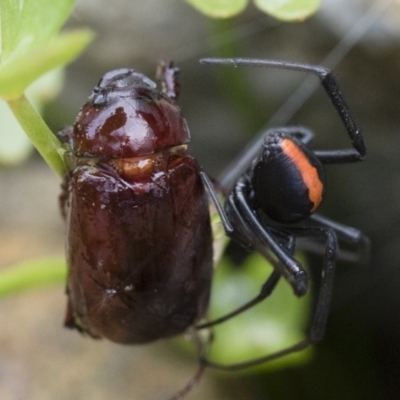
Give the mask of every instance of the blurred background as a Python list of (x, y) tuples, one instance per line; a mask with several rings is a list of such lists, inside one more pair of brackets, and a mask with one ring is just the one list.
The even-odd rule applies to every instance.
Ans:
[[(181, 95), (179, 102), (191, 129), (191, 152), (209, 174), (217, 176), (254, 136), (268, 125), (304, 124), (316, 131), (315, 148), (327, 149), (349, 147), (349, 140), (324, 92), (302, 74), (283, 71), (223, 68), (200, 65), (198, 59), (205, 56), (270, 58), (328, 65), (333, 68), (347, 102), (364, 132), (368, 148), (368, 160), (358, 164), (329, 167), (326, 200), (320, 213), (365, 231), (372, 241), (370, 266), (339, 263), (332, 309), (325, 338), (316, 348), (310, 361), (302, 365), (264, 372), (223, 374), (208, 371), (201, 384), (188, 398), (193, 399), (358, 399), (400, 399), (400, 265), (400, 167), (399, 158), (400, 138), (400, 3), (395, 1), (343, 0), (325, 0), (315, 16), (302, 23), (282, 23), (261, 13), (251, 4), (241, 16), (226, 20), (211, 20), (181, 1), (146, 0), (80, 0), (68, 24), (69, 27), (89, 26), (97, 33), (96, 40), (82, 56), (67, 69), (65, 85), (59, 97), (45, 109), (45, 118), (54, 131), (72, 122), (98, 80), (106, 71), (121, 67), (135, 68), (152, 77), (158, 60), (163, 57), (174, 60), (180, 68)], [(143, 347), (123, 347), (103, 341), (94, 341), (61, 328), (66, 300), (63, 287), (59, 286), (11, 297), (0, 302), (0, 399), (5, 400), (145, 399), (163, 399), (184, 385), (196, 368), (195, 357), (183, 355), (167, 342)], [(28, 160), (17, 166), (0, 166), (0, 268), (34, 257), (62, 254), (63, 250), (63, 227), (58, 208), (59, 180), (36, 154), (32, 153)], [(309, 262), (317, 273), (320, 259), (312, 257)]]

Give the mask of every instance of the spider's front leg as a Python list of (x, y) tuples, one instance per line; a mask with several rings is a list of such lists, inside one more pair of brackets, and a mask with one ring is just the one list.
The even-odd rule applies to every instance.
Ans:
[(263, 59), (239, 58), (226, 59), (214, 58), (205, 58), (199, 61), (206, 64), (210, 64), (236, 67), (243, 66), (280, 69), (309, 73), (317, 76), (331, 101), (345, 128), (351, 141), (353, 149), (318, 151), (315, 153), (322, 163), (344, 163), (362, 161), (366, 155), (366, 146), (361, 132), (343, 97), (336, 79), (330, 69), (322, 66), (301, 63), (282, 61)]
[[(308, 287), (308, 277), (301, 264), (293, 257), (295, 240), (293, 235), (289, 235), (283, 230), (267, 227), (261, 223), (251, 198), (251, 188), (249, 178), (246, 174), (236, 184), (232, 191), (231, 195), (228, 199), (227, 209), (234, 209), (247, 231), (257, 238), (256, 241), (258, 243), (257, 250), (262, 253), (267, 252), (276, 256), (278, 263), (274, 263), (275, 267), (286, 279), (292, 287), (294, 292), (298, 296), (302, 296), (307, 293)], [(293, 245), (292, 249), (282, 245), (282, 241), (278, 238), (283, 235), (288, 235)]]
[[(220, 204), (213, 184), (205, 172), (201, 172), (201, 176), (204, 184), (207, 188), (208, 192), (216, 207), (221, 219), (226, 235), (243, 247), (248, 250), (255, 250), (262, 254), (270, 264), (274, 266), (274, 270), (266, 281), (262, 286), (258, 295), (254, 298), (240, 307), (225, 315), (215, 320), (196, 326), (196, 329), (202, 329), (211, 327), (226, 321), (239, 314), (247, 310), (266, 299), (274, 290), (282, 275), (286, 275), (291, 283), (296, 294), (300, 296), (307, 292), (307, 276), (300, 264), (293, 257), (296, 245), (296, 240), (294, 236), (288, 232), (278, 229), (271, 228), (271, 232), (267, 233), (264, 232), (268, 239), (258, 234), (246, 220), (247, 219), (242, 213), (237, 206), (236, 193), (245, 190), (245, 182), (238, 182), (236, 189), (231, 192), (228, 197), (224, 209)], [(275, 258), (272, 257), (273, 253), (270, 248), (271, 243), (282, 256)], [(281, 264), (282, 257), (289, 266)], [(294, 268), (297, 273), (293, 274)], [(264, 230), (261, 226), (259, 229)], [(295, 279), (292, 275), (296, 275)]]
[[(285, 225), (281, 228), (296, 236), (305, 236), (325, 239), (325, 248), (321, 282), (314, 312), (308, 334), (304, 340), (285, 349), (265, 356), (242, 363), (227, 365), (213, 362), (205, 358), (201, 360), (204, 366), (225, 370), (237, 370), (253, 366), (279, 358), (304, 349), (323, 338), (329, 313), (333, 287), (335, 267), (338, 250), (337, 236), (334, 230), (325, 227)], [(296, 272), (289, 281), (293, 285), (296, 281), (305, 286), (306, 274), (301, 265), (290, 253), (280, 246), (279, 241), (269, 230), (269, 228), (260, 224), (256, 211), (252, 207), (251, 201), (248, 197), (243, 185), (235, 185), (235, 192), (234, 205), (249, 228), (257, 235), (260, 241), (266, 246), (266, 250), (274, 252), (283, 266), (286, 276)], [(258, 297), (233, 313), (212, 323), (201, 326), (201, 328), (210, 326), (223, 321), (257, 303), (265, 298), (262, 290)], [(262, 288), (268, 288), (270, 294), (277, 282), (273, 283), (273, 277), (281, 274), (280, 270), (275, 270)], [(299, 277), (303, 277), (299, 281), (295, 280)], [(295, 264), (297, 271), (292, 268)]]

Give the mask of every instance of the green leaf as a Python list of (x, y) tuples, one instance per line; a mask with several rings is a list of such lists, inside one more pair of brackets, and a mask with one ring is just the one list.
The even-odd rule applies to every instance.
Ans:
[(0, 271), (0, 298), (45, 286), (64, 283), (66, 279), (66, 265), (64, 257), (47, 257), (45, 258), (35, 259), (20, 263), (16, 265)]
[(265, 12), (278, 19), (286, 21), (294, 21), (303, 20), (307, 18), (316, 12), (320, 4), (321, 0), (254, 0), (257, 7), (261, 10)]
[(231, 17), (238, 14), (244, 10), (248, 4), (248, 0), (185, 0), (190, 4), (199, 11), (208, 16), (214, 18), (226, 18)]
[[(285, 280), (281, 279), (271, 296), (258, 305), (231, 319), (213, 328), (215, 335), (211, 348), (211, 358), (217, 362), (228, 364), (246, 361), (284, 349), (297, 343), (304, 339), (309, 317), (311, 296), (309, 294), (300, 299), (294, 295), (291, 287)], [(258, 254), (252, 254), (241, 267), (231, 266), (225, 258), (214, 273), (209, 320), (220, 317), (244, 304), (256, 296), (272, 271), (272, 267)], [(312, 353), (310, 348), (261, 365), (257, 369), (269, 370), (286, 367), (290, 365), (303, 363), (308, 361)]]
[(56, 67), (62, 66), (73, 60), (87, 45), (93, 39), (93, 34), (88, 30), (80, 30), (59, 35), (46, 45), (30, 49), (17, 57), (14, 57), (0, 68), (0, 96), (6, 99), (10, 99), (17, 98), (22, 95), (25, 89), (33, 82), (42, 75)]
[(33, 48), (44, 44), (57, 34), (71, 12), (75, 4), (75, 0), (0, 0), (1, 42), (1, 58), (3, 63), (8, 58), (19, 54)]
[(63, 150), (59, 142), (24, 95), (24, 91), (41, 76), (57, 67), (61, 67), (73, 60), (93, 38), (93, 34), (88, 30), (80, 30), (55, 36), (69, 15), (75, 2), (74, 0), (0, 0), (1, 46), (0, 81), (0, 96), (7, 101), (10, 108), (23, 129), (34, 145), (52, 169), (62, 176), (65, 170), (62, 158)]

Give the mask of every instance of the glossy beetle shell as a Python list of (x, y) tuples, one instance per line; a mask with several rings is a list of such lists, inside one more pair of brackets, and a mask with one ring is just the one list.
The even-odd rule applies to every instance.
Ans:
[(130, 69), (120, 69), (106, 73), (93, 91), (89, 100), (83, 107), (75, 122), (73, 132), (75, 153), (81, 157), (103, 157), (124, 158), (142, 156), (157, 152), (169, 147), (175, 146), (189, 142), (189, 132), (185, 120), (176, 104), (158, 90), (154, 82), (142, 74)]
[(76, 165), (66, 180), (62, 201), (63, 213), (66, 218), (66, 249), (69, 272), (67, 284), (68, 306), (65, 323), (95, 337), (104, 337), (119, 343), (145, 343), (181, 333), (203, 315), (208, 305), (212, 268), (212, 241), (207, 197), (199, 174), (200, 168), (195, 160), (186, 154), (185, 146), (179, 146), (188, 139), (186, 123), (174, 101), (159, 93), (149, 79), (131, 70), (117, 70), (105, 76), (78, 117), (71, 132), (71, 137), (59, 136), (74, 148)]

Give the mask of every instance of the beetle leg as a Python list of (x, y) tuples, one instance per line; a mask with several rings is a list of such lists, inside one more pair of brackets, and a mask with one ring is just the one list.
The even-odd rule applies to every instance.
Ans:
[(173, 61), (169, 61), (162, 59), (164, 60), (160, 60), (156, 72), (156, 78), (161, 81), (163, 93), (167, 95), (170, 99), (177, 100), (179, 93), (180, 85), (179, 87), (178, 76), (180, 71), (178, 67), (175, 67)]
[(78, 328), (76, 324), (75, 325), (75, 320), (72, 307), (70, 302), (68, 298), (66, 312), (64, 320), (64, 326), (70, 328), (70, 329), (74, 329)]
[(59, 204), (61, 212), (61, 214), (65, 222), (67, 216), (67, 212), (69, 195), (69, 188), (68, 190), (69, 184), (69, 177), (68, 175), (63, 178), (61, 185), (61, 192), (59, 196)]
[(55, 133), (55, 136), (59, 139), (61, 143), (69, 145), (71, 148), (73, 144), (73, 126), (66, 126)]
[[(206, 339), (195, 330), (197, 329), (189, 328), (187, 334), (192, 342), (196, 345), (198, 352), (199, 359), (201, 360), (205, 358), (207, 354), (210, 345), (212, 341), (213, 337), (211, 330), (207, 333)], [(167, 400), (180, 400), (184, 398), (192, 389), (198, 385), (202, 377), (207, 366), (200, 362), (198, 368), (194, 374), (185, 386), (171, 397)]]

